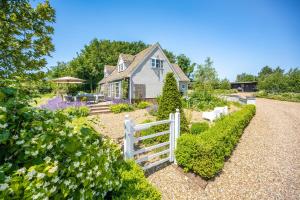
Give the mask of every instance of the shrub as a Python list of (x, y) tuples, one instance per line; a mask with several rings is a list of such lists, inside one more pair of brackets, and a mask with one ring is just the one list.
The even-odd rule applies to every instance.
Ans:
[(148, 107), (152, 105), (151, 103), (144, 101), (142, 101), (138, 103), (137, 108), (139, 109), (143, 109)]
[(90, 111), (88, 107), (86, 106), (82, 106), (80, 107), (69, 107), (65, 109), (64, 110), (65, 113), (74, 117), (83, 117), (88, 116)]
[(177, 108), (180, 110), (180, 124), (181, 132), (185, 133), (189, 131), (188, 128), (187, 121), (186, 119), (182, 108), (181, 97), (180, 93), (178, 89), (177, 83), (174, 77), (173, 73), (167, 73), (163, 88), (162, 96), (160, 97), (158, 111), (157, 120), (164, 120), (169, 118), (169, 114), (171, 113), (175, 113)]
[(71, 118), (62, 111), (53, 112), (48, 110), (37, 109), (29, 106), (26, 102), (18, 101), (14, 96), (15, 92), (7, 89), (0, 92), (2, 97), (0, 101), (1, 110), (0, 129), (0, 182), (1, 188), (0, 199), (43, 199), (47, 198), (54, 199), (83, 198), (87, 199), (98, 198), (104, 198), (109, 191), (120, 188), (122, 183), (121, 174), (119, 168), (122, 163), (121, 154), (117, 147), (108, 140), (101, 137), (92, 129), (86, 126), (73, 127), (70, 120)]
[(26, 101), (16, 98), (16, 89), (0, 88), (0, 189), (1, 187), (0, 199), (106, 199), (115, 191), (113, 198), (126, 199), (149, 196), (149, 198), (157, 199), (161, 196), (146, 180), (138, 166), (126, 162), (122, 159), (120, 149), (110, 141), (100, 136), (85, 122), (84, 118), (75, 118), (76, 124), (65, 112), (60, 110), (55, 112), (30, 107)]
[(191, 128), (190, 130), (191, 134), (199, 134), (207, 130), (208, 128), (209, 130), (209, 124), (206, 122), (198, 122), (196, 123), (192, 123)]
[(125, 104), (121, 103), (121, 104), (112, 105), (111, 104), (110, 109), (113, 113), (117, 113), (126, 112), (132, 111), (134, 110), (133, 106), (129, 104)]
[(133, 161), (128, 161), (123, 165), (122, 172), (121, 174), (123, 183), (121, 189), (114, 193), (113, 192), (112, 199), (119, 200), (117, 199), (124, 200), (147, 199), (152, 200), (157, 200), (161, 199), (161, 196), (158, 190), (151, 185), (144, 176), (144, 174), (140, 167)]
[(200, 111), (210, 110), (218, 106), (223, 106), (227, 105), (227, 102), (224, 100), (215, 96), (213, 93), (213, 91), (205, 90), (195, 90), (191, 95), (189, 101), (190, 106)]
[(194, 172), (204, 178), (208, 179), (214, 177), (223, 167), (226, 158), (228, 158), (233, 150), (244, 130), (251, 120), (255, 113), (255, 105), (246, 105), (240, 110), (236, 112), (226, 116), (216, 122), (215, 125), (210, 128), (206, 131), (201, 134), (197, 135), (187, 134), (182, 135), (178, 140), (176, 153), (176, 158), (179, 165), (183, 166), (186, 170), (190, 170)]

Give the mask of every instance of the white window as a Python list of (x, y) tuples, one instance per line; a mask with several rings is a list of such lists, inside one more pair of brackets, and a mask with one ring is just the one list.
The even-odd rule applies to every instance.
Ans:
[(182, 90), (185, 90), (185, 84), (182, 84), (181, 87)]
[(120, 82), (116, 82), (115, 85), (115, 98), (120, 98)]
[(124, 71), (126, 68), (125, 62), (124, 64), (123, 62), (119, 64), (118, 67), (118, 72)]
[(151, 59), (152, 68), (159, 68), (157, 69), (162, 68), (163, 68), (163, 60), (154, 58)]

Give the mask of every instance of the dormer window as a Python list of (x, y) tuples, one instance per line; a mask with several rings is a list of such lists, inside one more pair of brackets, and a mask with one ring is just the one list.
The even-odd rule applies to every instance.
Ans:
[(118, 66), (118, 72), (124, 71), (126, 68), (126, 67), (124, 63), (120, 63)]
[(163, 67), (163, 60), (155, 58), (153, 58), (151, 59), (152, 67), (153, 68), (162, 69)]

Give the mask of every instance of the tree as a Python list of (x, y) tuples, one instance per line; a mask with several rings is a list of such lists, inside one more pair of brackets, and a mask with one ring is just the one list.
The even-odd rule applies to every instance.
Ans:
[(236, 82), (244, 82), (251, 81), (255, 81), (257, 80), (256, 76), (252, 75), (253, 74), (241, 73), (243, 74), (238, 74), (236, 78)]
[(198, 67), (195, 73), (195, 85), (196, 87), (207, 88), (215, 88), (218, 84), (218, 76), (216, 71), (214, 67), (213, 69), (213, 62), (209, 56), (204, 62), (206, 63), (198, 65)]
[(273, 73), (272, 67), (271, 69), (269, 66), (265, 66), (265, 68), (264, 66), (258, 74), (258, 79), (263, 79), (267, 76)]
[(219, 84), (219, 89), (229, 90), (231, 87), (231, 85), (228, 79), (224, 78), (226, 79), (221, 80)]
[(54, 49), (51, 39), (54, 29), (49, 25), (55, 21), (55, 13), (54, 9), (50, 5), (48, 0), (43, 3), (38, 3), (37, 7), (33, 9), (28, 0), (20, 0), (16, 1), (8, 0), (1, 0), (0, 3), (0, 47), (0, 78), (2, 79), (9, 78), (10, 79), (16, 76), (35, 78), (40, 78), (40, 71), (46, 64), (45, 56), (49, 56)]
[(190, 77), (192, 72), (194, 71), (194, 66), (195, 68), (196, 63), (191, 64), (191, 60), (186, 56), (183, 54), (179, 54), (181, 55), (177, 56), (177, 63), (178, 65), (188, 77)]
[(261, 79), (258, 83), (258, 86), (259, 90), (265, 90), (265, 91), (273, 93), (286, 92), (288, 88), (288, 83), (287, 78), (282, 72), (278, 71), (269, 75), (262, 80)]
[(173, 73), (168, 73), (166, 76), (163, 88), (163, 90), (161, 98), (159, 102), (158, 114), (157, 119), (160, 120), (168, 119), (170, 113), (175, 113), (177, 108), (180, 110), (180, 121), (181, 119), (180, 125), (181, 131), (184, 133), (188, 132), (187, 120), (186, 119), (182, 108), (181, 97), (180, 93), (178, 89), (177, 83), (174, 77)]

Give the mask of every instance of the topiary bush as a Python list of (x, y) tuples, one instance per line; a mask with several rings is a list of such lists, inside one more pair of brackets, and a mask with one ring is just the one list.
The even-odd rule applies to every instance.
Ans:
[(166, 76), (164, 83), (162, 95), (160, 98), (159, 103), (157, 118), (157, 120), (164, 120), (169, 118), (169, 114), (171, 113), (175, 113), (177, 108), (180, 110), (180, 128), (182, 133), (184, 133), (189, 132), (188, 127), (187, 121), (184, 113), (182, 107), (181, 99), (181, 95), (178, 89), (178, 86), (173, 74), (174, 73), (168, 73)]
[(177, 143), (177, 148), (175, 153), (178, 164), (185, 168), (185, 170), (190, 170), (194, 172), (204, 178), (207, 179), (214, 177), (218, 173), (220, 172), (223, 167), (226, 158), (230, 156), (232, 152), (243, 132), (246, 127), (254, 115), (256, 110), (254, 105), (246, 105), (240, 110), (236, 112), (226, 116), (219, 120), (210, 128), (206, 131), (198, 135), (186, 134), (180, 136)]
[(111, 105), (110, 107), (110, 110), (114, 113), (129, 112), (134, 110), (134, 107), (133, 106), (129, 104), (125, 104), (122, 103), (120, 104)]
[(190, 130), (190, 133), (193, 134), (199, 134), (209, 129), (209, 124), (206, 122), (198, 122), (196, 123), (192, 123)]
[[(110, 195), (112, 191), (116, 191), (115, 196), (121, 196), (126, 193), (130, 199), (130, 192), (125, 189), (142, 188), (149, 184), (143, 176), (136, 170), (131, 169), (123, 159), (119, 148), (109, 140), (102, 137), (86, 124), (84, 125), (77, 122), (75, 126), (71, 121), (72, 117), (60, 110), (55, 112), (31, 107), (26, 100), (18, 98), (18, 90), (10, 88), (0, 88), (0, 95), (0, 199), (94, 199), (103, 199)], [(144, 188), (145, 194), (140, 195), (149, 195), (153, 194), (154, 199), (159, 194), (153, 187), (149, 187), (148, 190)], [(129, 182), (133, 185), (128, 186)], [(129, 168), (131, 171), (125, 171)]]

